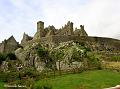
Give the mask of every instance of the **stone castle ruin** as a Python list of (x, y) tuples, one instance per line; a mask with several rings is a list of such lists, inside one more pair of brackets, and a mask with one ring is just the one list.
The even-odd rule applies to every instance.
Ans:
[[(45, 28), (44, 26), (44, 22), (40, 21), (38, 21), (37, 24), (37, 31), (34, 36), (33, 39), (30, 39), (29, 38), (28, 34), (26, 37), (28, 37), (26, 38), (25, 37), (24, 35), (21, 43), (23, 46), (28, 44), (29, 42), (31, 43), (35, 41), (36, 40), (38, 40), (48, 45), (49, 45), (50, 48), (52, 44), (57, 44), (63, 42), (72, 41), (70, 40), (75, 40), (76, 37), (88, 37), (88, 35), (84, 29), (84, 25), (80, 25), (80, 29), (77, 29), (77, 27), (74, 31), (73, 24), (73, 23), (69, 21), (63, 26), (61, 27), (63, 28), (57, 29), (52, 25), (53, 26), (49, 26)], [(29, 40), (25, 40), (24, 39), (29, 39)], [(25, 41), (23, 43), (23, 40)]]
[(53, 26), (49, 26), (45, 28), (44, 27), (44, 22), (40, 21), (38, 22), (37, 23), (37, 31), (34, 37), (34, 39), (42, 39), (43, 37), (58, 36), (88, 36), (85, 30), (84, 29), (84, 25), (80, 25), (80, 29), (75, 28), (77, 29), (74, 31), (73, 30), (73, 23), (69, 21), (68, 21), (67, 25), (66, 23), (65, 26), (59, 29), (57, 29), (52, 25)]
[[(45, 28), (44, 26), (44, 22), (40, 21), (38, 21), (37, 24), (37, 31), (32, 40), (27, 41), (25, 45), (29, 43), (32, 43), (36, 41), (36, 40), (40, 41), (45, 44), (50, 48), (62, 42), (73, 41), (71, 40), (76, 41), (84, 42), (89, 45), (89, 47), (93, 49), (94, 51), (98, 50), (96, 51), (119, 51), (120, 49), (120, 41), (115, 39), (110, 38), (98, 37), (94, 37), (88, 36), (88, 35), (84, 28), (84, 25), (80, 25), (80, 28), (79, 29), (77, 28), (74, 29), (73, 27), (73, 23), (69, 21), (63, 26), (61, 27), (63, 28), (57, 29), (52, 25), (53, 26), (49, 26)], [(24, 37), (23, 38), (24, 40)]]
[[(46, 47), (51, 48), (55, 46), (56, 45), (57, 45), (62, 42), (73, 41), (78, 41), (86, 43), (92, 50), (93, 48), (93, 51), (118, 51), (119, 53), (120, 47), (120, 41), (116, 39), (100, 37), (94, 37), (88, 36), (88, 35), (84, 28), (84, 25), (80, 25), (80, 28), (79, 29), (77, 28), (74, 29), (73, 26), (73, 22), (68, 21), (67, 24), (66, 24), (59, 29), (57, 29), (52, 25), (53, 26), (44, 27), (44, 22), (40, 21), (38, 21), (37, 24), (37, 31), (34, 36), (35, 37), (28, 36), (25, 32), (23, 35), (23, 39), (21, 41), (21, 45), (20, 43), (21, 48), (22, 46), (24, 47), (30, 44), (33, 44), (35, 42), (39, 42), (43, 43)], [(7, 40), (6, 40), (1, 43), (0, 44), (0, 52), (10, 52), (15, 51), (18, 47), (19, 46), (18, 41), (17, 43), (13, 36), (12, 36)]]

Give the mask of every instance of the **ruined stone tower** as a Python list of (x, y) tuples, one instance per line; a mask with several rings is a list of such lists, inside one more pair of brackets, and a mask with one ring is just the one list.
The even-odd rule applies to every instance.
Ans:
[(84, 25), (80, 25), (80, 36), (88, 36), (88, 35), (84, 29)]
[(34, 37), (34, 39), (40, 39), (40, 38), (45, 36), (44, 26), (44, 22), (40, 21), (38, 21), (37, 24), (37, 31)]
[(73, 23), (69, 21), (68, 20), (67, 27), (67, 31), (68, 31), (67, 35), (73, 35)]
[(84, 29), (84, 25), (80, 25), (80, 29), (75, 28), (74, 35), (81, 36), (88, 36), (88, 35)]
[(45, 30), (44, 29), (44, 22), (40, 21), (38, 21), (37, 24), (37, 32)]

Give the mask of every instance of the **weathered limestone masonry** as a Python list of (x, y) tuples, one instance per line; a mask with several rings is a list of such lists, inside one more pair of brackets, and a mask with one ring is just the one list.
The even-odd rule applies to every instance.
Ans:
[(19, 44), (18, 43), (12, 35), (9, 39), (5, 40), (1, 43), (0, 44), (0, 53), (6, 53), (13, 52), (18, 48)]
[[(51, 47), (51, 44), (54, 44), (55, 45), (56, 43), (60, 43), (60, 42), (66, 42), (66, 41), (75, 40), (71, 38), (76, 37), (76, 36), (88, 36), (88, 34), (86, 33), (86, 31), (84, 30), (84, 25), (80, 25), (80, 29), (77, 29), (74, 31), (74, 29), (73, 29), (73, 23), (69, 21), (67, 22), (67, 24), (66, 23), (64, 27), (62, 26), (62, 28), (58, 29), (55, 28), (53, 25), (52, 26), (48, 26), (48, 27), (44, 28), (44, 22), (40, 21), (37, 22), (37, 32), (35, 34), (32, 40), (29, 39), (29, 40), (24, 40), (25, 37), (23, 36), (23, 39), (21, 43), (23, 47), (24, 46), (27, 45), (29, 43), (35, 42), (37, 40), (37, 41), (40, 40), (42, 42), (48, 45), (49, 44), (49, 47)], [(56, 40), (57, 39), (59, 40), (57, 42), (56, 41), (54, 41), (54, 39)], [(56, 43), (53, 42), (56, 42)], [(60, 39), (59, 38), (60, 38)]]
[[(53, 26), (44, 27), (44, 22), (40, 21), (38, 21), (37, 24), (37, 31), (34, 36), (33, 38), (24, 33), (23, 38), (20, 45), (24, 47), (30, 44), (33, 44), (39, 42), (43, 43), (46, 47), (51, 48), (58, 45), (58, 44), (62, 42), (73, 41), (71, 40), (76, 41), (78, 41), (86, 43), (86, 44), (90, 46), (89, 47), (95, 51), (115, 51), (119, 52), (120, 50), (120, 40), (112, 39), (112, 38), (96, 37), (92, 37), (88, 36), (88, 35), (85, 30), (84, 27), (84, 25), (80, 25), (80, 28), (75, 28), (74, 30), (73, 25), (73, 23), (69, 21), (63, 26), (61, 27), (63, 28), (57, 29), (52, 25)], [(13, 51), (17, 49), (19, 45), (16, 41), (12, 35), (8, 40), (6, 40), (1, 43), (0, 44), (0, 52), (9, 52)]]
[(38, 22), (37, 23), (37, 31), (34, 37), (34, 39), (40, 39), (40, 38), (45, 36), (44, 23), (45, 22), (40, 21)]
[(24, 33), (23, 35), (23, 39), (21, 41), (21, 45), (26, 43), (28, 41), (34, 39), (30, 36), (27, 35), (29, 34)]
[(44, 22), (40, 21), (37, 24), (37, 32), (34, 37), (33, 39), (40, 39), (40, 41), (44, 43), (47, 47), (51, 48), (56, 45), (62, 42), (65, 42), (73, 40), (76, 41), (80, 41), (88, 44), (90, 47), (91, 48), (95, 51), (118, 51), (119, 53), (120, 47), (120, 41), (115, 39), (110, 38), (98, 37), (92, 37), (88, 36), (88, 35), (85, 30), (84, 27), (84, 25), (80, 25), (80, 29), (77, 29), (77, 27), (74, 31), (73, 27), (73, 23), (69, 21), (67, 22), (69, 23), (65, 24), (65, 26), (59, 29), (57, 29), (53, 26), (49, 26), (45, 28), (44, 27)]
[[(80, 25), (80, 29), (76, 29), (75, 32), (73, 28), (73, 23), (69, 21), (67, 22), (69, 23), (65, 24), (65, 26), (59, 29), (57, 29), (52, 25), (53, 26), (49, 26), (45, 28), (44, 27), (44, 22), (40, 21), (38, 22), (37, 23), (37, 31), (33, 39), (41, 39), (41, 40), (46, 38), (44, 37), (48, 37), (55, 36), (53, 37), (57, 36), (55, 37), (62, 36), (88, 36), (85, 30), (84, 29), (84, 25)], [(64, 37), (63, 39), (65, 39)]]

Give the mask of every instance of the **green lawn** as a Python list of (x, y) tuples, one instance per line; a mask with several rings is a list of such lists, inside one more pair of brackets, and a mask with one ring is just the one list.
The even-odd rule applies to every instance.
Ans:
[(71, 74), (67, 75), (59, 76), (55, 78), (50, 78), (38, 81), (37, 81), (35, 85), (38, 86), (39, 86), (39, 85), (44, 83), (45, 84), (46, 82), (50, 84), (52, 87), (52, 89), (102, 89), (106, 87), (110, 87), (115, 86), (118, 84), (120, 84), (120, 73), (118, 73), (106, 70), (96, 70), (94, 71), (88, 71), (78, 74)]
[(4, 83), (2, 82), (0, 82), (0, 89), (4, 89)]

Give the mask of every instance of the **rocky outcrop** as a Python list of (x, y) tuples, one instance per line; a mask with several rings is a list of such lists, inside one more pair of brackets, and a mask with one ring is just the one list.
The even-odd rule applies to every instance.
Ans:
[(40, 71), (44, 70), (45, 66), (44, 68), (45, 64), (46, 63), (41, 62), (39, 57), (38, 56), (36, 52), (36, 46), (40, 43), (35, 42), (37, 43), (30, 44), (24, 47), (25, 48), (20, 48), (15, 51), (15, 54), (17, 57), (22, 63), (24, 67), (34, 67), (39, 71)]

